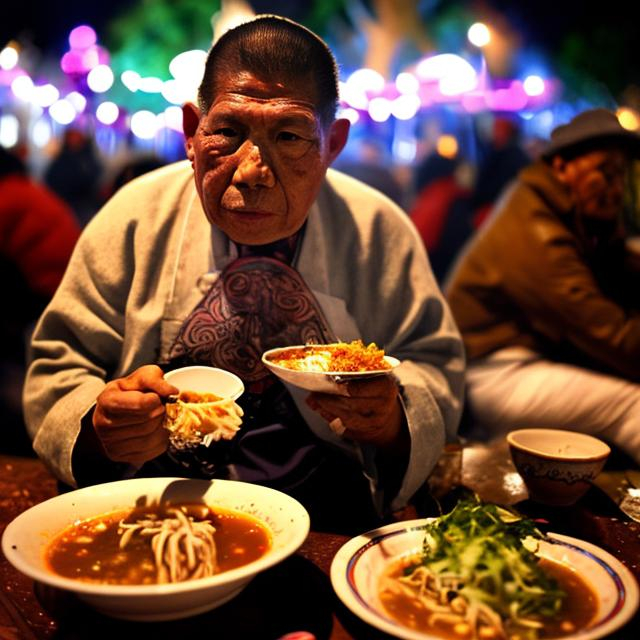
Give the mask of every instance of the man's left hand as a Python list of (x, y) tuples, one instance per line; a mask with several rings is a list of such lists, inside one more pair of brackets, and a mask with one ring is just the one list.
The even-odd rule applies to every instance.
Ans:
[(391, 448), (399, 451), (404, 450), (408, 439), (408, 433), (396, 383), (392, 376), (378, 376), (367, 380), (359, 380), (345, 383), (348, 396), (312, 392), (307, 399), (307, 404), (325, 418), (333, 430), (357, 442), (372, 444), (380, 448)]

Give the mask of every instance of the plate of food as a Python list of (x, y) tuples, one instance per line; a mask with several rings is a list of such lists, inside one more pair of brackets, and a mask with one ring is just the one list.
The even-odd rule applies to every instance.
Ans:
[(607, 636), (630, 619), (638, 608), (638, 586), (631, 572), (610, 554), (590, 543), (563, 535), (540, 533), (533, 522), (508, 509), (469, 498), (461, 501), (451, 512), (440, 517), (396, 523), (351, 539), (336, 554), (331, 567), (331, 578), (334, 589), (344, 604), (363, 620), (382, 631), (406, 640), (475, 639), (534, 640), (548, 638), (591, 640)]
[(2, 538), (2, 550), (7, 560), (17, 569), (39, 583), (71, 593), (101, 613), (118, 618), (142, 621), (171, 620), (195, 615), (220, 606), (237, 595), (256, 575), (293, 554), (306, 539), (310, 523), (308, 513), (298, 501), (276, 490), (244, 482), (174, 478), (141, 478), (101, 484), (65, 493), (34, 506), (18, 516), (7, 526)]
[(348, 343), (344, 342), (318, 345), (297, 345), (267, 350), (262, 357), (262, 362), (269, 370), (282, 380), (305, 390), (345, 395), (344, 383), (355, 380), (391, 374), (401, 361), (387, 354), (374, 343), (366, 345), (359, 339)]

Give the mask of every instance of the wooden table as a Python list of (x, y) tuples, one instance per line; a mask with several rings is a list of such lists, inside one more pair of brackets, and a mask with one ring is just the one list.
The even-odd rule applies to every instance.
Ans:
[[(296, 631), (306, 631), (319, 640), (389, 640), (388, 636), (367, 625), (347, 610), (334, 593), (329, 578), (330, 565), (335, 553), (349, 537), (330, 533), (312, 532), (300, 550), (290, 558), (256, 577), (240, 595), (220, 608), (189, 619), (158, 623), (138, 623), (116, 620), (99, 615), (70, 595), (36, 584), (13, 567), (0, 555), (0, 640), (71, 639), (116, 640), (138, 633), (144, 638), (182, 640), (194, 638), (276, 640)], [(588, 540), (607, 550), (628, 566), (636, 577), (640, 580), (640, 524), (629, 522), (608, 499), (592, 490), (574, 507), (556, 510), (540, 507), (529, 502), (521, 480), (513, 468), (502, 441), (491, 446), (475, 445), (455, 454), (449, 462), (460, 466), (451, 477), (474, 490), (483, 498), (507, 504), (518, 504), (518, 508), (531, 516), (548, 520), (549, 530)], [(57, 483), (37, 459), (0, 455), (0, 534), (12, 519), (30, 507), (57, 494)], [(640, 617), (636, 617), (612, 637), (618, 639), (640, 638)]]

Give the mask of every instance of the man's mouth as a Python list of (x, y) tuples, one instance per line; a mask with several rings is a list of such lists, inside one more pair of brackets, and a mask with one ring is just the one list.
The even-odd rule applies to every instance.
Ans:
[(259, 219), (269, 217), (274, 215), (272, 212), (260, 209), (227, 209), (228, 212), (237, 217), (240, 217), (246, 219)]

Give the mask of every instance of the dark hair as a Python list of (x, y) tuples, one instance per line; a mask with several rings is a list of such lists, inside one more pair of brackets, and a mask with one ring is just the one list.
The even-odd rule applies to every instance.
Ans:
[(209, 110), (217, 92), (219, 79), (246, 70), (262, 78), (302, 79), (308, 81), (315, 89), (314, 99), (317, 112), (323, 124), (328, 125), (335, 117), (338, 100), (338, 72), (335, 58), (326, 43), (304, 26), (285, 18), (271, 15), (261, 15), (224, 33), (211, 48), (208, 55), (202, 82), (198, 90), (199, 107), (205, 114)]

